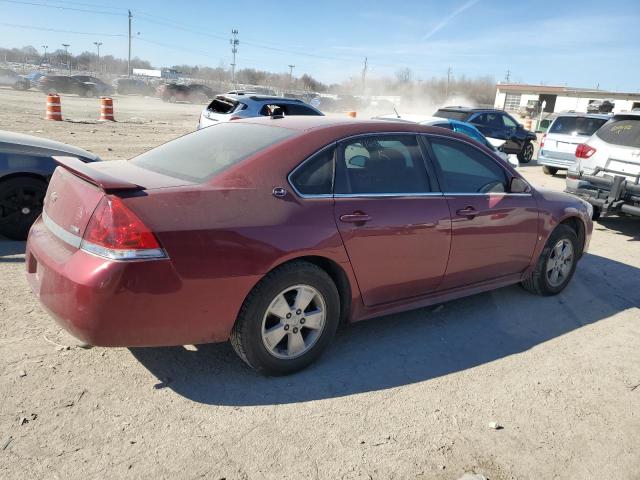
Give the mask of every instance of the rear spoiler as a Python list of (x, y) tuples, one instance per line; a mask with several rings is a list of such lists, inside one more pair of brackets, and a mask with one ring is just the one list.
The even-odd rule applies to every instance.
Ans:
[(61, 166), (75, 175), (107, 192), (121, 190), (141, 190), (145, 188), (137, 184), (120, 179), (94, 168), (94, 164), (88, 164), (76, 157), (70, 156), (53, 156), (52, 158)]

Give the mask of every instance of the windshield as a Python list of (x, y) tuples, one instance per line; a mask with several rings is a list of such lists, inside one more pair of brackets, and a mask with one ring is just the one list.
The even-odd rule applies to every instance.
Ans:
[(221, 123), (184, 136), (164, 144), (130, 160), (135, 164), (153, 171), (178, 178), (198, 183), (203, 182), (235, 164), (268, 147), (294, 135), (296, 131), (284, 128), (252, 124), (228, 123)]
[(210, 111), (214, 113), (228, 114), (233, 112), (239, 104), (241, 102), (226, 97), (218, 96), (211, 102), (207, 108)]
[(622, 146), (640, 148), (640, 116), (631, 116), (625, 116), (617, 117), (611, 120), (599, 130), (597, 132), (597, 136), (607, 143)]
[(468, 116), (468, 112), (447, 110), (445, 109), (439, 109), (434, 115), (435, 117), (446, 118), (462, 121), (465, 121)]
[(598, 118), (582, 117), (569, 116), (565, 117), (558, 117), (554, 122), (550, 128), (549, 133), (589, 136), (593, 135), (607, 120)]

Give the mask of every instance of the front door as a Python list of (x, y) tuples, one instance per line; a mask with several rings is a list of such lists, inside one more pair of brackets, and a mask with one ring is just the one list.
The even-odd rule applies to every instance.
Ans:
[(459, 287), (522, 272), (529, 266), (537, 240), (538, 218), (537, 203), (531, 194), (508, 194), (509, 174), (497, 161), (467, 142), (439, 137), (430, 137), (429, 141), (439, 181), (450, 208), (452, 219), (451, 251), (445, 277), (442, 284), (443, 289)]
[(442, 194), (435, 191), (415, 135), (384, 134), (359, 137), (342, 142), (336, 164), (335, 203), (334, 209), (336, 223), (352, 265), (365, 305), (371, 306), (426, 294), (438, 288), (443, 278), (449, 253), (451, 224), (448, 206)]

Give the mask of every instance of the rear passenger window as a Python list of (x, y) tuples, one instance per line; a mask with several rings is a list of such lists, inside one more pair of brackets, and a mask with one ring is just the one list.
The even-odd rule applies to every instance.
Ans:
[(435, 163), (441, 178), (442, 188), (445, 193), (481, 193), (506, 192), (507, 182), (505, 171), (492, 159), (476, 148), (459, 141), (438, 138), (434, 138), (430, 140), (435, 159)]
[(300, 194), (307, 195), (333, 194), (334, 162), (334, 156), (335, 148), (329, 148), (318, 153), (302, 164), (302, 166), (295, 170), (291, 176), (291, 182), (294, 187)]
[(316, 116), (320, 115), (318, 112), (304, 105), (300, 104), (288, 104), (287, 107), (287, 115), (312, 115)]
[(402, 194), (430, 192), (427, 174), (422, 155), (415, 136), (411, 135), (381, 135), (361, 138), (345, 142), (342, 157), (337, 164), (335, 193), (340, 194)]

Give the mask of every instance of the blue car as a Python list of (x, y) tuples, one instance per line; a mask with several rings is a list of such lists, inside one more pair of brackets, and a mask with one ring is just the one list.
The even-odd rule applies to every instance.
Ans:
[(0, 130), (0, 234), (15, 240), (22, 240), (26, 238), (31, 225), (41, 213), (44, 199), (48, 183), (57, 165), (52, 156), (73, 156), (85, 162), (101, 161), (97, 155), (77, 147), (46, 139)]

